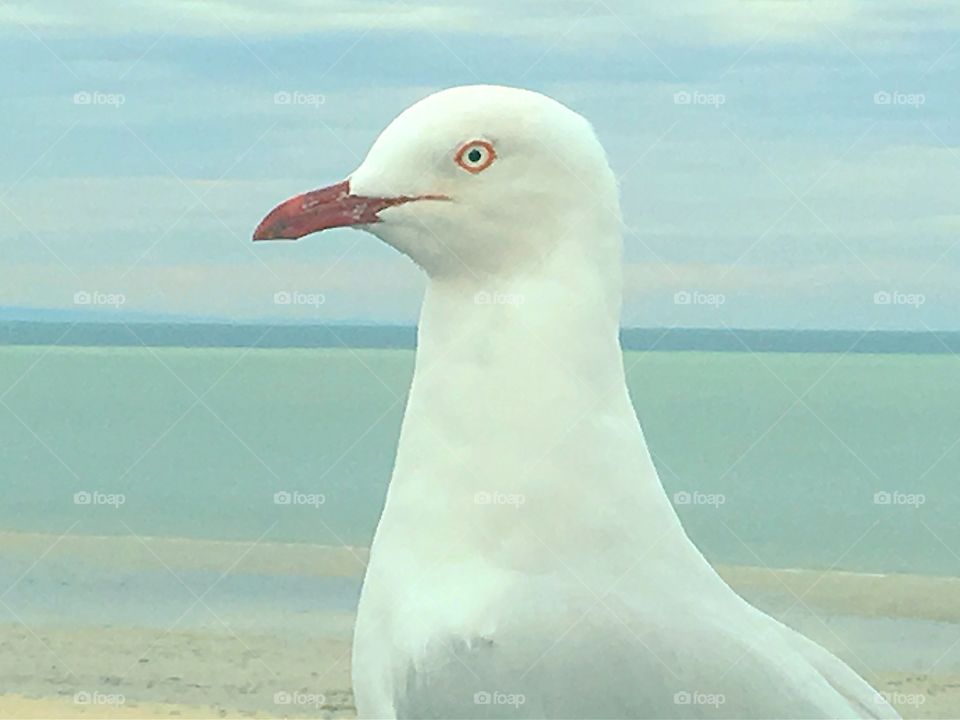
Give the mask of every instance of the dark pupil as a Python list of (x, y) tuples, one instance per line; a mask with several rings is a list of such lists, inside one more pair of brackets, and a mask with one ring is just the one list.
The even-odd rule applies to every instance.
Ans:
[(476, 148), (470, 150), (467, 156), (470, 161), (474, 163), (481, 161), (482, 154), (480, 150)]

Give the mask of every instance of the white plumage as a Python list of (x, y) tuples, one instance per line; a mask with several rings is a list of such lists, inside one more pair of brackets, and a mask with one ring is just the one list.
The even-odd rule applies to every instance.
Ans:
[[(894, 710), (856, 673), (821, 647), (746, 603), (721, 580), (686, 535), (662, 488), (626, 389), (618, 331), (621, 294), (621, 229), (616, 182), (599, 143), (586, 120), (548, 97), (517, 89), (478, 85), (439, 92), (410, 107), (388, 126), (349, 181), (349, 193), (359, 198), (403, 198), (361, 226), (413, 258), (430, 276), (421, 318), (416, 369), (385, 509), (377, 531), (359, 608), (353, 662), (356, 702), (361, 717), (782, 718), (898, 717)], [(477, 172), (456, 163), (458, 149), (479, 140), (495, 151), (489, 167)]]

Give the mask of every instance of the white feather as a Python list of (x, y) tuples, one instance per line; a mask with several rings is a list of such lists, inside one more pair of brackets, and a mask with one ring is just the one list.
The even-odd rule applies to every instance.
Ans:
[[(523, 90), (479, 85), (430, 95), (403, 113), (384, 131), (351, 179), (351, 191), (365, 196), (445, 194), (451, 202), (411, 202), (381, 212), (382, 221), (365, 228), (412, 257), (431, 277), (421, 317), (416, 368), (388, 497), (372, 549), (357, 622), (353, 666), (357, 711), (366, 718), (420, 717), (765, 717), (896, 717), (896, 713), (852, 670), (824, 650), (743, 601), (721, 580), (685, 534), (658, 478), (627, 392), (618, 337), (621, 285), (621, 229), (616, 182), (593, 131), (583, 118), (549, 98)], [(465, 172), (452, 161), (458, 146), (478, 138), (494, 144), (495, 162), (480, 174)]]

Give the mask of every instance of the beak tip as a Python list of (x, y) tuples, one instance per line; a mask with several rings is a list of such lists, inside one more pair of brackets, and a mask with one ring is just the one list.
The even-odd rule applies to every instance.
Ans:
[(289, 239), (283, 234), (284, 227), (283, 223), (269, 222), (263, 221), (255, 229), (252, 235), (252, 240), (255, 242), (282, 239)]

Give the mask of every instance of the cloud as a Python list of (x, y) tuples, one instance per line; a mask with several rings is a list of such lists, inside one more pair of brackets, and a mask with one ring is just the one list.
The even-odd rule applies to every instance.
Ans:
[(854, 258), (843, 262), (797, 266), (744, 263), (734, 268), (703, 263), (631, 263), (626, 266), (623, 322), (625, 326), (652, 327), (751, 327), (861, 329), (907, 329), (920, 332), (955, 327), (954, 309), (960, 302), (960, 289), (956, 282), (956, 273), (942, 268), (926, 268), (919, 262), (903, 268), (903, 260), (889, 259), (890, 266), (877, 268), (888, 278), (900, 274), (914, 277), (900, 281), (880, 280), (866, 276)]
[[(480, 6), (466, 0), (442, 0), (430, 3), (411, 3), (394, 0), (331, 0), (319, 6), (314, 0), (280, 0), (267, 4), (252, 0), (169, 0), (161, 4), (148, 0), (128, 0), (122, 3), (79, 4), (71, 0), (46, 0), (42, 3), (13, 0), (0, 7), (0, 27), (16, 30), (25, 26), (48, 35), (128, 35), (132, 27), (146, 29), (155, 37), (170, 35), (201, 37), (254, 37), (343, 32), (404, 31), (423, 29), (433, 33), (504, 35), (563, 42), (605, 41), (614, 36), (638, 38), (649, 42), (697, 45), (734, 45), (758, 43), (856, 43), (901, 39), (906, 34), (929, 31), (932, 16), (943, 28), (960, 26), (960, 10), (948, 0), (930, 0), (921, 8), (904, 0), (879, 5), (868, 0), (757, 0), (735, 3), (717, 3), (712, 0), (674, 0), (668, 3), (637, 3), (626, 0), (609, 0), (591, 5), (571, 0), (535, 0), (523, 3), (498, 0)], [(829, 28), (846, 39), (830, 38)]]
[[(960, 222), (953, 190), (960, 170), (954, 86), (960, 7), (948, 2), (785, 1), (767, 0), (724, 4), (706, 0), (653, 3), (554, 1), (414, 4), (364, 0), (318, 4), (306, 0), (94, 3), (14, 1), (0, 4), (0, 62), (14, 65), (3, 123), (11, 142), (5, 149), (0, 206), (0, 303), (63, 306), (72, 287), (118, 287), (138, 310), (245, 316), (273, 312), (271, 290), (310, 288), (311, 272), (334, 284), (323, 317), (415, 318), (420, 277), (405, 259), (354, 232), (331, 233), (319, 241), (253, 249), (248, 234), (263, 212), (293, 193), (341, 179), (355, 167), (382, 127), (411, 102), (441, 87), (484, 80), (525, 85), (556, 97), (591, 118), (621, 180), (629, 271), (627, 310), (635, 323), (718, 322), (720, 317), (675, 307), (669, 298), (679, 282), (739, 296), (728, 319), (747, 324), (845, 324), (893, 317), (862, 301), (878, 284), (922, 289), (932, 297), (951, 298), (960, 262)], [(120, 94), (124, 103), (77, 103), (77, 92)], [(877, 93), (923, 95), (924, 103), (876, 102)], [(276, 94), (297, 92), (318, 97), (312, 105), (277, 102)], [(678, 93), (724, 101), (678, 103)], [(371, 275), (383, 292), (369, 292)]]
[(347, 252), (345, 256), (322, 261), (278, 262), (265, 257), (263, 263), (202, 263), (166, 265), (108, 266), (72, 271), (38, 263), (0, 266), (0, 306), (60, 308), (102, 312), (105, 318), (117, 317), (121, 313), (174, 314), (231, 319), (326, 322), (376, 319), (380, 322), (412, 323), (416, 320), (424, 281), (420, 272), (408, 261), (399, 257)]
[(268, 5), (252, 0), (169, 0), (161, 4), (148, 0), (129, 0), (125, 2), (79, 5), (71, 0), (47, 0), (42, 4), (15, 1), (0, 6), (0, 23), (9, 28), (26, 26), (51, 34), (128, 35), (132, 27), (147, 28), (156, 36), (171, 34), (200, 37), (243, 35), (263, 36), (323, 32), (408, 29), (418, 25), (424, 25), (441, 30), (464, 26), (465, 21), (478, 20), (482, 12), (466, 3), (408, 5), (391, 0), (331, 1), (319, 6), (312, 0), (277, 0)]

